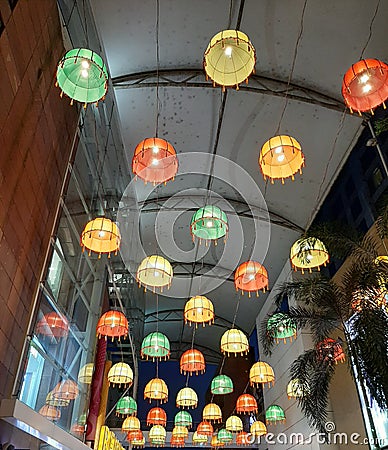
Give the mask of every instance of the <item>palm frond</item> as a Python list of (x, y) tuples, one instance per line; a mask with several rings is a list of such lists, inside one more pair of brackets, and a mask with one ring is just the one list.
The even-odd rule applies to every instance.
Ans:
[(386, 197), (383, 206), (379, 212), (379, 216), (376, 221), (376, 225), (378, 232), (379, 235), (381, 239), (384, 239), (388, 237), (388, 202)]

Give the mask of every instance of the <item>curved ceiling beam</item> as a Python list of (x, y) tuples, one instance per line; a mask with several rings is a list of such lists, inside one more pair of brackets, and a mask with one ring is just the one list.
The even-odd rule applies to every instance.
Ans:
[[(343, 101), (329, 96), (313, 89), (291, 83), (288, 85), (285, 81), (256, 74), (252, 74), (249, 78), (249, 85), (241, 85), (238, 90), (259, 94), (280, 97), (284, 97), (287, 91), (288, 99), (312, 104), (343, 113), (346, 110)], [(159, 80), (157, 80), (157, 75), (156, 70), (123, 75), (112, 78), (113, 86), (118, 89), (125, 89), (157, 87), (158, 83), (160, 87), (214, 88), (211, 81), (206, 81), (203, 69), (169, 69), (159, 71)], [(350, 114), (350, 110), (345, 112)]]

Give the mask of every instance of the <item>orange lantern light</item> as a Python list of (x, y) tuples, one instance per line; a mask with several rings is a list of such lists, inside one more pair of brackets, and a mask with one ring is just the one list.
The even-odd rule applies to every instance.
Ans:
[(104, 217), (99, 217), (88, 222), (85, 227), (81, 235), (81, 239), (80, 243), (83, 250), (87, 249), (90, 257), (92, 251), (101, 257), (101, 254), (108, 254), (108, 259), (113, 252), (116, 256), (120, 246), (121, 238), (120, 232), (118, 226), (112, 221)]
[(236, 405), (236, 409), (237, 413), (245, 414), (246, 413), (257, 413), (258, 411), (258, 407), (256, 399), (251, 395), (249, 394), (243, 394), (238, 397)]
[(265, 293), (268, 288), (268, 275), (267, 271), (264, 266), (257, 262), (251, 260), (241, 264), (235, 271), (234, 280), (235, 287), (237, 291), (241, 290), (242, 293), (247, 292), (249, 297), (250, 297), (251, 292), (255, 292), (258, 297), (258, 291), (261, 290)]
[(177, 435), (172, 434), (170, 439), (170, 443), (171, 447), (184, 447), (185, 445), (185, 438), (180, 436), (175, 436)]
[(58, 338), (67, 337), (69, 329), (69, 325), (66, 319), (61, 315), (55, 312), (51, 312), (44, 315), (42, 319), (41, 318), (36, 327), (36, 333), (44, 336), (48, 336), (52, 338)]
[(250, 433), (256, 437), (258, 437), (267, 434), (267, 428), (265, 424), (263, 422), (259, 421), (254, 421), (256, 422), (253, 422), (250, 428)]
[(203, 415), (203, 421), (212, 422), (222, 422), (222, 413), (220, 408), (217, 404), (213, 403), (209, 403), (204, 407), (202, 417)]
[(214, 431), (213, 427), (211, 423), (207, 421), (201, 421), (197, 427), (197, 430), (196, 430), (199, 435), (210, 436), (212, 435)]
[(126, 436), (126, 440), (132, 443), (134, 441), (141, 441), (144, 437), (142, 432), (139, 428), (138, 430), (133, 430), (128, 432)]
[(316, 349), (318, 357), (321, 360), (338, 363), (339, 362), (345, 362), (345, 355), (342, 346), (340, 342), (330, 338), (327, 338), (317, 344)]
[(249, 375), (250, 385), (253, 386), (261, 384), (263, 385), (267, 382), (269, 386), (274, 385), (275, 377), (273, 369), (270, 365), (262, 361), (259, 361), (252, 365)]
[(52, 392), (52, 397), (57, 399), (68, 400), (73, 400), (78, 396), (79, 392), (77, 384), (73, 381), (69, 379), (65, 380), (63, 380), (56, 385)]
[(211, 439), (211, 444), (210, 442), (211, 448), (216, 449), (220, 447), (221, 447), (225, 446), (225, 442), (223, 442), (219, 441), (218, 436), (217, 434), (214, 434)]
[(186, 375), (187, 372), (190, 375), (194, 374), (198, 375), (198, 373), (203, 374), (206, 366), (204, 357), (202, 353), (198, 350), (194, 349), (186, 350), (181, 356), (180, 361), (180, 372)]
[(346, 104), (349, 108), (351, 112), (358, 111), (359, 113), (369, 111), (373, 114), (373, 109), (381, 105), (385, 106), (385, 102), (388, 97), (388, 65), (376, 59), (362, 59), (351, 66), (345, 74), (343, 79), (342, 88), (342, 94)]
[(166, 426), (167, 420), (167, 415), (165, 411), (162, 408), (158, 407), (154, 407), (148, 412), (146, 421), (147, 425), (147, 426), (154, 425), (160, 425), (164, 427)]
[(56, 407), (45, 404), (41, 409), (40, 407), (39, 414), (40, 414), (48, 419), (48, 420), (55, 421), (59, 420), (61, 416), (61, 414), (60, 410)]
[(247, 446), (251, 444), (252, 442), (252, 436), (250, 433), (243, 431), (242, 431), (238, 433), (236, 437), (236, 445), (241, 446)]
[(128, 325), (128, 321), (124, 314), (120, 311), (110, 310), (102, 315), (99, 320), (97, 326), (97, 335), (99, 338), (103, 336), (107, 339), (107, 337), (112, 338), (112, 340), (117, 337), (120, 342), (120, 337), (127, 337), (129, 328)]
[(79, 423), (75, 423), (71, 426), (70, 433), (75, 435), (77, 436), (81, 436), (85, 431), (85, 426), (83, 425), (77, 424)]
[(165, 183), (170, 180), (174, 180), (176, 174), (178, 169), (178, 161), (174, 147), (166, 140), (154, 137), (156, 138), (147, 138), (141, 141), (137, 146), (135, 150), (132, 162), (132, 170), (135, 175), (143, 180), (145, 183), (150, 182), (155, 185), (159, 183)]
[(215, 317), (213, 304), (207, 297), (203, 296), (193, 296), (190, 300), (186, 302), (184, 309), (184, 315), (185, 323), (189, 323), (190, 327), (193, 322), (197, 328), (198, 323), (205, 326), (206, 323), (210, 325), (214, 322), (214, 317)]
[(168, 388), (164, 380), (158, 378), (154, 378), (149, 381), (145, 387), (144, 392), (144, 399), (148, 398), (150, 402), (153, 400), (160, 400), (162, 404), (163, 402), (167, 402), (168, 398)]

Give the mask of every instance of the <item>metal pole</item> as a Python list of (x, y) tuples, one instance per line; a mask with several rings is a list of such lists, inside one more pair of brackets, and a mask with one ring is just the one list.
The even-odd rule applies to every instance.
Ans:
[(385, 171), (386, 176), (388, 177), (388, 167), (383, 154), (380, 146), (378, 141), (374, 130), (370, 120), (367, 121), (371, 133), (376, 142), (376, 148), (380, 158), (382, 164)]

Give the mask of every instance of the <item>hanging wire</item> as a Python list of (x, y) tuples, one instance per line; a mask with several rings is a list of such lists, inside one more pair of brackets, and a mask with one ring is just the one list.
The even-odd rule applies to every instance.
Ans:
[(89, 44), (88, 29), (87, 23), (86, 6), (86, 2), (87, 1), (83, 0), (82, 4), (83, 8), (84, 19), (84, 23), (85, 29), (84, 27), (85, 32), (86, 44), (87, 48), (89, 48)]
[(365, 44), (361, 52), (360, 59), (359, 57), (360, 60), (363, 59), (364, 55), (364, 53), (371, 39), (372, 35), (372, 30), (375, 19), (377, 15), (380, 4), (380, 0), (378, 0), (376, 4), (375, 10), (370, 23), (369, 30), (369, 34)]
[(159, 47), (159, 25), (160, 11), (160, 7), (159, 0), (156, 0), (157, 13), (156, 16), (156, 38), (155, 36), (156, 42), (156, 75), (157, 79), (156, 84), (156, 119), (155, 132), (155, 136), (158, 137), (159, 127), (160, 109), (159, 86), (159, 68), (160, 64)]

